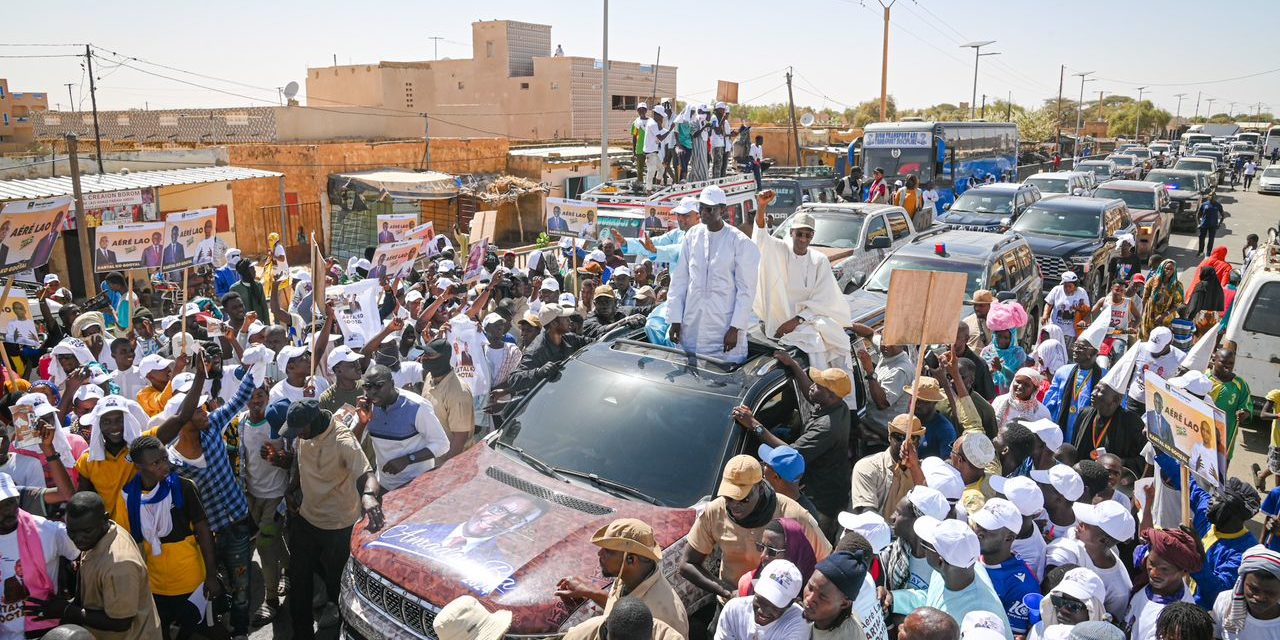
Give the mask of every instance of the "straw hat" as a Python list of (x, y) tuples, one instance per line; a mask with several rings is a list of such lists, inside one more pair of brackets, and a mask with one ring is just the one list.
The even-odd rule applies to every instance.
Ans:
[(916, 396), (918, 401), (938, 402), (946, 400), (946, 398), (941, 389), (939, 383), (935, 378), (927, 376), (921, 376), (916, 382), (915, 386), (908, 386), (904, 388), (905, 392)]
[(655, 562), (661, 562), (662, 549), (656, 543), (653, 530), (649, 525), (639, 520), (630, 518), (616, 520), (598, 530), (592, 537), (592, 543), (602, 548), (626, 553), (650, 559)]

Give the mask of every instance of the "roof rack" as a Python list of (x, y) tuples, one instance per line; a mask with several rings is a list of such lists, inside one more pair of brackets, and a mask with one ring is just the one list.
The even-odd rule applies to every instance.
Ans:
[(790, 176), (824, 178), (834, 178), (833, 168), (829, 166), (777, 166), (771, 167), (764, 172), (764, 177), (779, 177)]

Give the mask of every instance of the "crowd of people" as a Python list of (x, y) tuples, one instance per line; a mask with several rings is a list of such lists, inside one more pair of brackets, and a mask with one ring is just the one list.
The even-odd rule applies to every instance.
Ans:
[[(1227, 413), (1227, 458), (1251, 409), (1249, 384), (1233, 374), (1234, 346), (1216, 343), (1216, 325), (1229, 310), (1232, 269), (1216, 249), (1185, 296), (1172, 260), (1141, 268), (1128, 241), (1108, 297), (1093, 302), (1070, 271), (1048, 295), (1036, 337), (1024, 335), (1033, 319), (1019, 306), (978, 290), (953, 342), (920, 352), (854, 322), (825, 256), (809, 248), (815, 220), (798, 214), (786, 239), (772, 237), (764, 223), (772, 192), (761, 192), (750, 235), (725, 222), (726, 194), (713, 185), (673, 208), (678, 227), (656, 238), (609, 236), (589, 251), (569, 240), (523, 265), (512, 251), (488, 253), (479, 277), (464, 281), (465, 244), (440, 243), (402, 279), (373, 273), (368, 258), (281, 270), (274, 254), (256, 264), (232, 247), (213, 275), (221, 297), (191, 299), (175, 315), (157, 318), (130, 296), (121, 273), (106, 276), (107, 307), (83, 311), (53, 277), (36, 297), (43, 324), (30, 342), (8, 344), (0, 440), (0, 637), (187, 638), (218, 619), (239, 639), (287, 609), (296, 638), (339, 623), (339, 582), (354, 528), (382, 529), (382, 497), (431, 472), (502, 424), (500, 406), (558, 372), (575, 352), (595, 340), (642, 329), (650, 342), (732, 364), (744, 362), (753, 330), (776, 343), (775, 360), (794, 380), (804, 407), (802, 428), (776, 432), (741, 405), (731, 418), (760, 448), (728, 460), (715, 498), (700, 508), (677, 564), (679, 576), (718, 602), (711, 620), (692, 617), (661, 568), (665, 557), (648, 523), (623, 517), (592, 535), (608, 590), (597, 576), (564, 576), (555, 596), (601, 606), (603, 614), (571, 629), (567, 638), (714, 637), (718, 640), (1087, 638), (1136, 640), (1275, 637), (1280, 624), (1280, 540), (1261, 546), (1244, 525), (1261, 507), (1262, 470), (1254, 484), (1197, 473), (1184, 484), (1177, 461), (1143, 435), (1153, 422), (1143, 387), (1146, 370)], [(687, 109), (665, 130), (665, 106), (640, 117), (644, 150), (675, 140), (675, 159), (646, 150), (645, 180), (724, 172), (727, 112)], [(511, 617), (467, 596), (444, 607), (434, 623), (443, 640), (501, 638)], [(377, 335), (352, 335), (340, 317), (352, 309), (316, 289), (377, 280)], [(1196, 329), (1213, 348), (1180, 349), (1171, 328), (1175, 320), (1206, 315)], [(251, 611), (250, 567), (256, 552), (266, 597)], [(685, 136), (711, 136), (710, 157), (685, 146)], [(865, 407), (858, 407), (855, 378), (866, 387)], [(1259, 419), (1273, 420), (1278, 391)], [(1272, 452), (1269, 472), (1280, 473), (1280, 452)], [(1274, 514), (1280, 488), (1266, 500)]]

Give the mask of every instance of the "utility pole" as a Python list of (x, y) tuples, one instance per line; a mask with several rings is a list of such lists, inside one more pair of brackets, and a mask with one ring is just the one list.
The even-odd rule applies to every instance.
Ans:
[(1006, 107), (1006, 122), (1011, 122), (1011, 114), (1012, 100), (1011, 91), (1009, 91), (1007, 96)]
[(802, 166), (800, 150), (800, 145), (796, 123), (796, 117), (792, 89), (792, 70), (789, 66), (785, 77), (788, 91), (788, 98), (790, 117), (790, 121), (796, 156), (796, 166)]
[[(102, 153), (98, 114), (96, 103), (96, 87), (92, 62), (92, 45), (86, 44), (86, 50), (87, 72), (89, 78), (93, 123), (98, 170), (100, 175), (105, 173)], [(87, 236), (83, 241), (87, 243)]]
[(429, 123), (430, 119), (427, 113), (423, 113), (424, 123), (424, 138), (425, 142), (424, 155), (424, 169), (429, 170), (431, 166), (430, 145)]
[(608, 122), (608, 117), (611, 106), (611, 97), (609, 91), (609, 64), (608, 49), (609, 33), (608, 12), (609, 4), (608, 0), (603, 0), (603, 24), (602, 63), (602, 104), (600, 178), (602, 183), (608, 181), (610, 172)]
[(1082, 123), (1083, 111), (1083, 97), (1084, 85), (1086, 81), (1086, 77), (1094, 73), (1093, 71), (1076, 73), (1072, 75), (1081, 77), (1080, 94), (1077, 111), (1077, 121), (1076, 125), (1073, 157), (1079, 159), (1080, 143), (1080, 132)]
[(1199, 110), (1202, 92), (1198, 90), (1197, 95), (1194, 119), (1199, 118)]
[(1229, 104), (1228, 115), (1233, 117), (1234, 113), (1234, 105), (1237, 103), (1234, 101), (1230, 101)]
[(983, 119), (985, 119), (985, 109), (986, 95), (985, 92), (982, 96), (980, 116)]
[(436, 36), (431, 36), (427, 38), (433, 41), (433, 60), (438, 60), (438, 42), (444, 38)]
[(976, 41), (961, 45), (961, 48), (973, 48), (975, 55), (973, 89), (970, 106), (971, 110), (970, 118), (974, 120), (977, 100), (978, 65), (980, 57), (984, 55), (998, 55), (998, 53), (982, 54), (980, 51), (981, 47), (994, 43), (996, 41)]
[(1060, 77), (1056, 118), (1057, 124), (1056, 131), (1057, 131), (1055, 140), (1056, 144), (1055, 150), (1061, 154), (1061, 131), (1062, 127), (1061, 120), (1062, 98), (1065, 73), (1065, 65), (1060, 65)]
[[(657, 93), (658, 83), (658, 70), (660, 65), (661, 49), (660, 44), (657, 48), (655, 63), (653, 67), (653, 93), (652, 97), (653, 103), (656, 107), (660, 102), (660, 98)], [(667, 114), (667, 118), (674, 119), (674, 114)], [(675, 104), (673, 103), (672, 107), (674, 111)]]
[(1211, 98), (1206, 98), (1207, 105), (1206, 114), (1206, 118), (1211, 118), (1213, 114), (1212, 113), (1212, 103), (1217, 99)]
[(884, 0), (879, 0), (883, 8), (883, 39), (882, 62), (881, 94), (880, 107), (880, 122), (887, 121), (887, 63), (889, 36), (890, 14), (890, 8), (897, 0), (890, 0), (886, 5)]
[(72, 90), (73, 83), (64, 83), (68, 90), (69, 104), (70, 105), (69, 109), (74, 113), (76, 109), (75, 106), (75, 102), (73, 97)]
[(1099, 111), (1098, 116), (1098, 120), (1101, 121), (1105, 120), (1104, 103), (1103, 97), (1105, 92), (1101, 90), (1099, 92), (1099, 106), (1098, 104)]
[(1187, 95), (1186, 93), (1179, 93), (1174, 96), (1178, 98), (1175, 117), (1173, 123), (1174, 126), (1170, 129), (1170, 140), (1173, 140), (1173, 131), (1177, 130), (1179, 125), (1181, 104), (1183, 97)]
[(78, 139), (74, 133), (65, 134), (74, 201), (74, 209), (84, 290), (84, 295), (90, 298), (96, 289), (88, 228), (86, 221), (82, 194), (81, 177), (79, 168), (77, 147)]
[(1138, 88), (1138, 98), (1135, 105), (1136, 109), (1135, 122), (1135, 141), (1138, 141), (1140, 134), (1140, 129), (1142, 92), (1148, 87), (1144, 86)]

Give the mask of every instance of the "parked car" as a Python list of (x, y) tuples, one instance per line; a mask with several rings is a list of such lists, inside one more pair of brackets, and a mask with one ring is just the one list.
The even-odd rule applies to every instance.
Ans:
[(870, 271), (894, 248), (903, 244), (916, 234), (912, 221), (903, 208), (894, 205), (862, 203), (811, 204), (803, 205), (772, 232), (775, 237), (788, 239), (792, 220), (801, 212), (813, 215), (815, 223), (814, 235), (809, 247), (826, 255), (832, 265), (835, 277), (842, 290), (849, 290), (849, 276), (856, 270)]
[(1208, 176), (1204, 172), (1174, 169), (1157, 169), (1148, 174), (1147, 181), (1163, 183), (1170, 200), (1170, 209), (1174, 216), (1170, 227), (1174, 230), (1195, 229), (1198, 209), (1212, 191)]
[[(858, 273), (855, 278), (863, 286), (848, 296), (853, 321), (876, 327), (883, 323), (891, 273), (897, 269), (959, 272), (966, 275), (966, 300), (978, 289), (987, 289), (997, 293), (1001, 299), (1017, 300), (1027, 310), (1033, 324), (1037, 324), (1043, 307), (1041, 276), (1027, 240), (1013, 232), (994, 237), (991, 233), (943, 228), (936, 228), (919, 235), (893, 253), (871, 273)], [(1022, 334), (1034, 343), (1039, 330), (1033, 329)]]
[(1106, 181), (1118, 176), (1119, 170), (1117, 166), (1112, 161), (1105, 159), (1095, 159), (1093, 160), (1084, 160), (1077, 163), (1074, 167), (1076, 171), (1088, 172), (1093, 174), (1096, 182), (1100, 184)]
[[(501, 428), (436, 470), (383, 497), (384, 527), (375, 533), (358, 524), (352, 536), (351, 555), (340, 582), (344, 638), (436, 638), (431, 624), (442, 607), (461, 595), (473, 595), (488, 608), (513, 613), (507, 638), (551, 638), (600, 610), (591, 603), (568, 604), (554, 595), (559, 579), (574, 575), (592, 577), (595, 586), (607, 589), (590, 536), (599, 528), (618, 518), (636, 518), (652, 525), (664, 559), (660, 566), (692, 615), (715, 600), (678, 575), (679, 562), (698, 509), (715, 496), (724, 465), (733, 455), (756, 452), (759, 439), (734, 424), (729, 412), (738, 405), (750, 406), (766, 426), (800, 421), (796, 380), (770, 356), (779, 346), (753, 331), (748, 337), (748, 361), (740, 367), (646, 342), (643, 331), (623, 329), (589, 345), (567, 360), (558, 374), (539, 383), (528, 394), (508, 405)], [(470, 539), (462, 549), (446, 548), (440, 543), (459, 528)], [(863, 377), (857, 370), (853, 378), (858, 407), (867, 406)], [(564, 420), (570, 405), (575, 419)]]
[(1150, 181), (1115, 180), (1102, 185), (1094, 192), (1093, 197), (1106, 199), (1115, 198), (1123, 200), (1128, 206), (1129, 214), (1137, 228), (1137, 248), (1139, 257), (1145, 260), (1152, 254), (1166, 248), (1169, 240), (1173, 218), (1171, 207), (1172, 201), (1163, 183)]
[(1202, 150), (1193, 153), (1191, 157), (1196, 158), (1205, 158), (1212, 159), (1216, 164), (1215, 170), (1220, 183), (1226, 176), (1227, 160), (1225, 154), (1221, 151)]
[(1040, 199), (1040, 192), (1034, 185), (1025, 183), (998, 183), (969, 189), (943, 212), (937, 216), (936, 221), (955, 229), (979, 231), (1004, 232), (1026, 208)]
[[(1233, 341), (1236, 345), (1235, 373), (1247, 380), (1276, 380), (1277, 365), (1280, 361), (1280, 246), (1276, 238), (1277, 228), (1270, 228), (1255, 253), (1253, 259), (1245, 266), (1222, 339)], [(1255, 403), (1261, 403), (1263, 397), (1274, 384), (1258, 384), (1251, 387)]]
[(1153, 163), (1156, 168), (1163, 167), (1167, 165), (1170, 157), (1175, 153), (1175, 149), (1171, 143), (1165, 142), (1156, 142), (1148, 145), (1153, 157)]
[(1073, 271), (1080, 277), (1080, 284), (1094, 301), (1106, 290), (1109, 280), (1107, 272), (1111, 258), (1117, 257), (1116, 236), (1123, 233), (1136, 234), (1136, 229), (1123, 200), (1068, 196), (1040, 201), (1027, 210), (1010, 229), (1024, 237), (1031, 248), (1043, 278), (1043, 286), (1046, 291), (1059, 283), (1062, 272), (1069, 270)]
[(1185, 156), (1178, 159), (1174, 165), (1174, 169), (1194, 171), (1199, 172), (1207, 176), (1209, 180), (1211, 193), (1216, 193), (1221, 180), (1221, 174), (1217, 163), (1213, 158)]
[(1022, 183), (1034, 186), (1039, 190), (1043, 198), (1059, 197), (1065, 195), (1088, 195), (1090, 182), (1088, 175), (1081, 171), (1061, 171), (1057, 172), (1043, 172), (1032, 175), (1025, 179)]
[(806, 202), (817, 203), (834, 203), (837, 199), (834, 188), (833, 179), (830, 175), (821, 175), (801, 171), (793, 167), (770, 168), (762, 177), (762, 189), (774, 189), (777, 196), (768, 208), (766, 224), (773, 228)]
[(1126, 154), (1112, 154), (1106, 158), (1116, 165), (1118, 171), (1114, 176), (1123, 179), (1139, 179), (1143, 173), (1142, 168), (1142, 164), (1137, 156)]
[(1152, 152), (1148, 149), (1144, 147), (1136, 147), (1127, 151), (1127, 154), (1135, 156), (1141, 164), (1141, 173), (1144, 175), (1153, 168), (1152, 156)]
[(1272, 165), (1265, 168), (1258, 177), (1258, 185), (1257, 189), (1259, 193), (1268, 194), (1280, 193), (1280, 165)]

